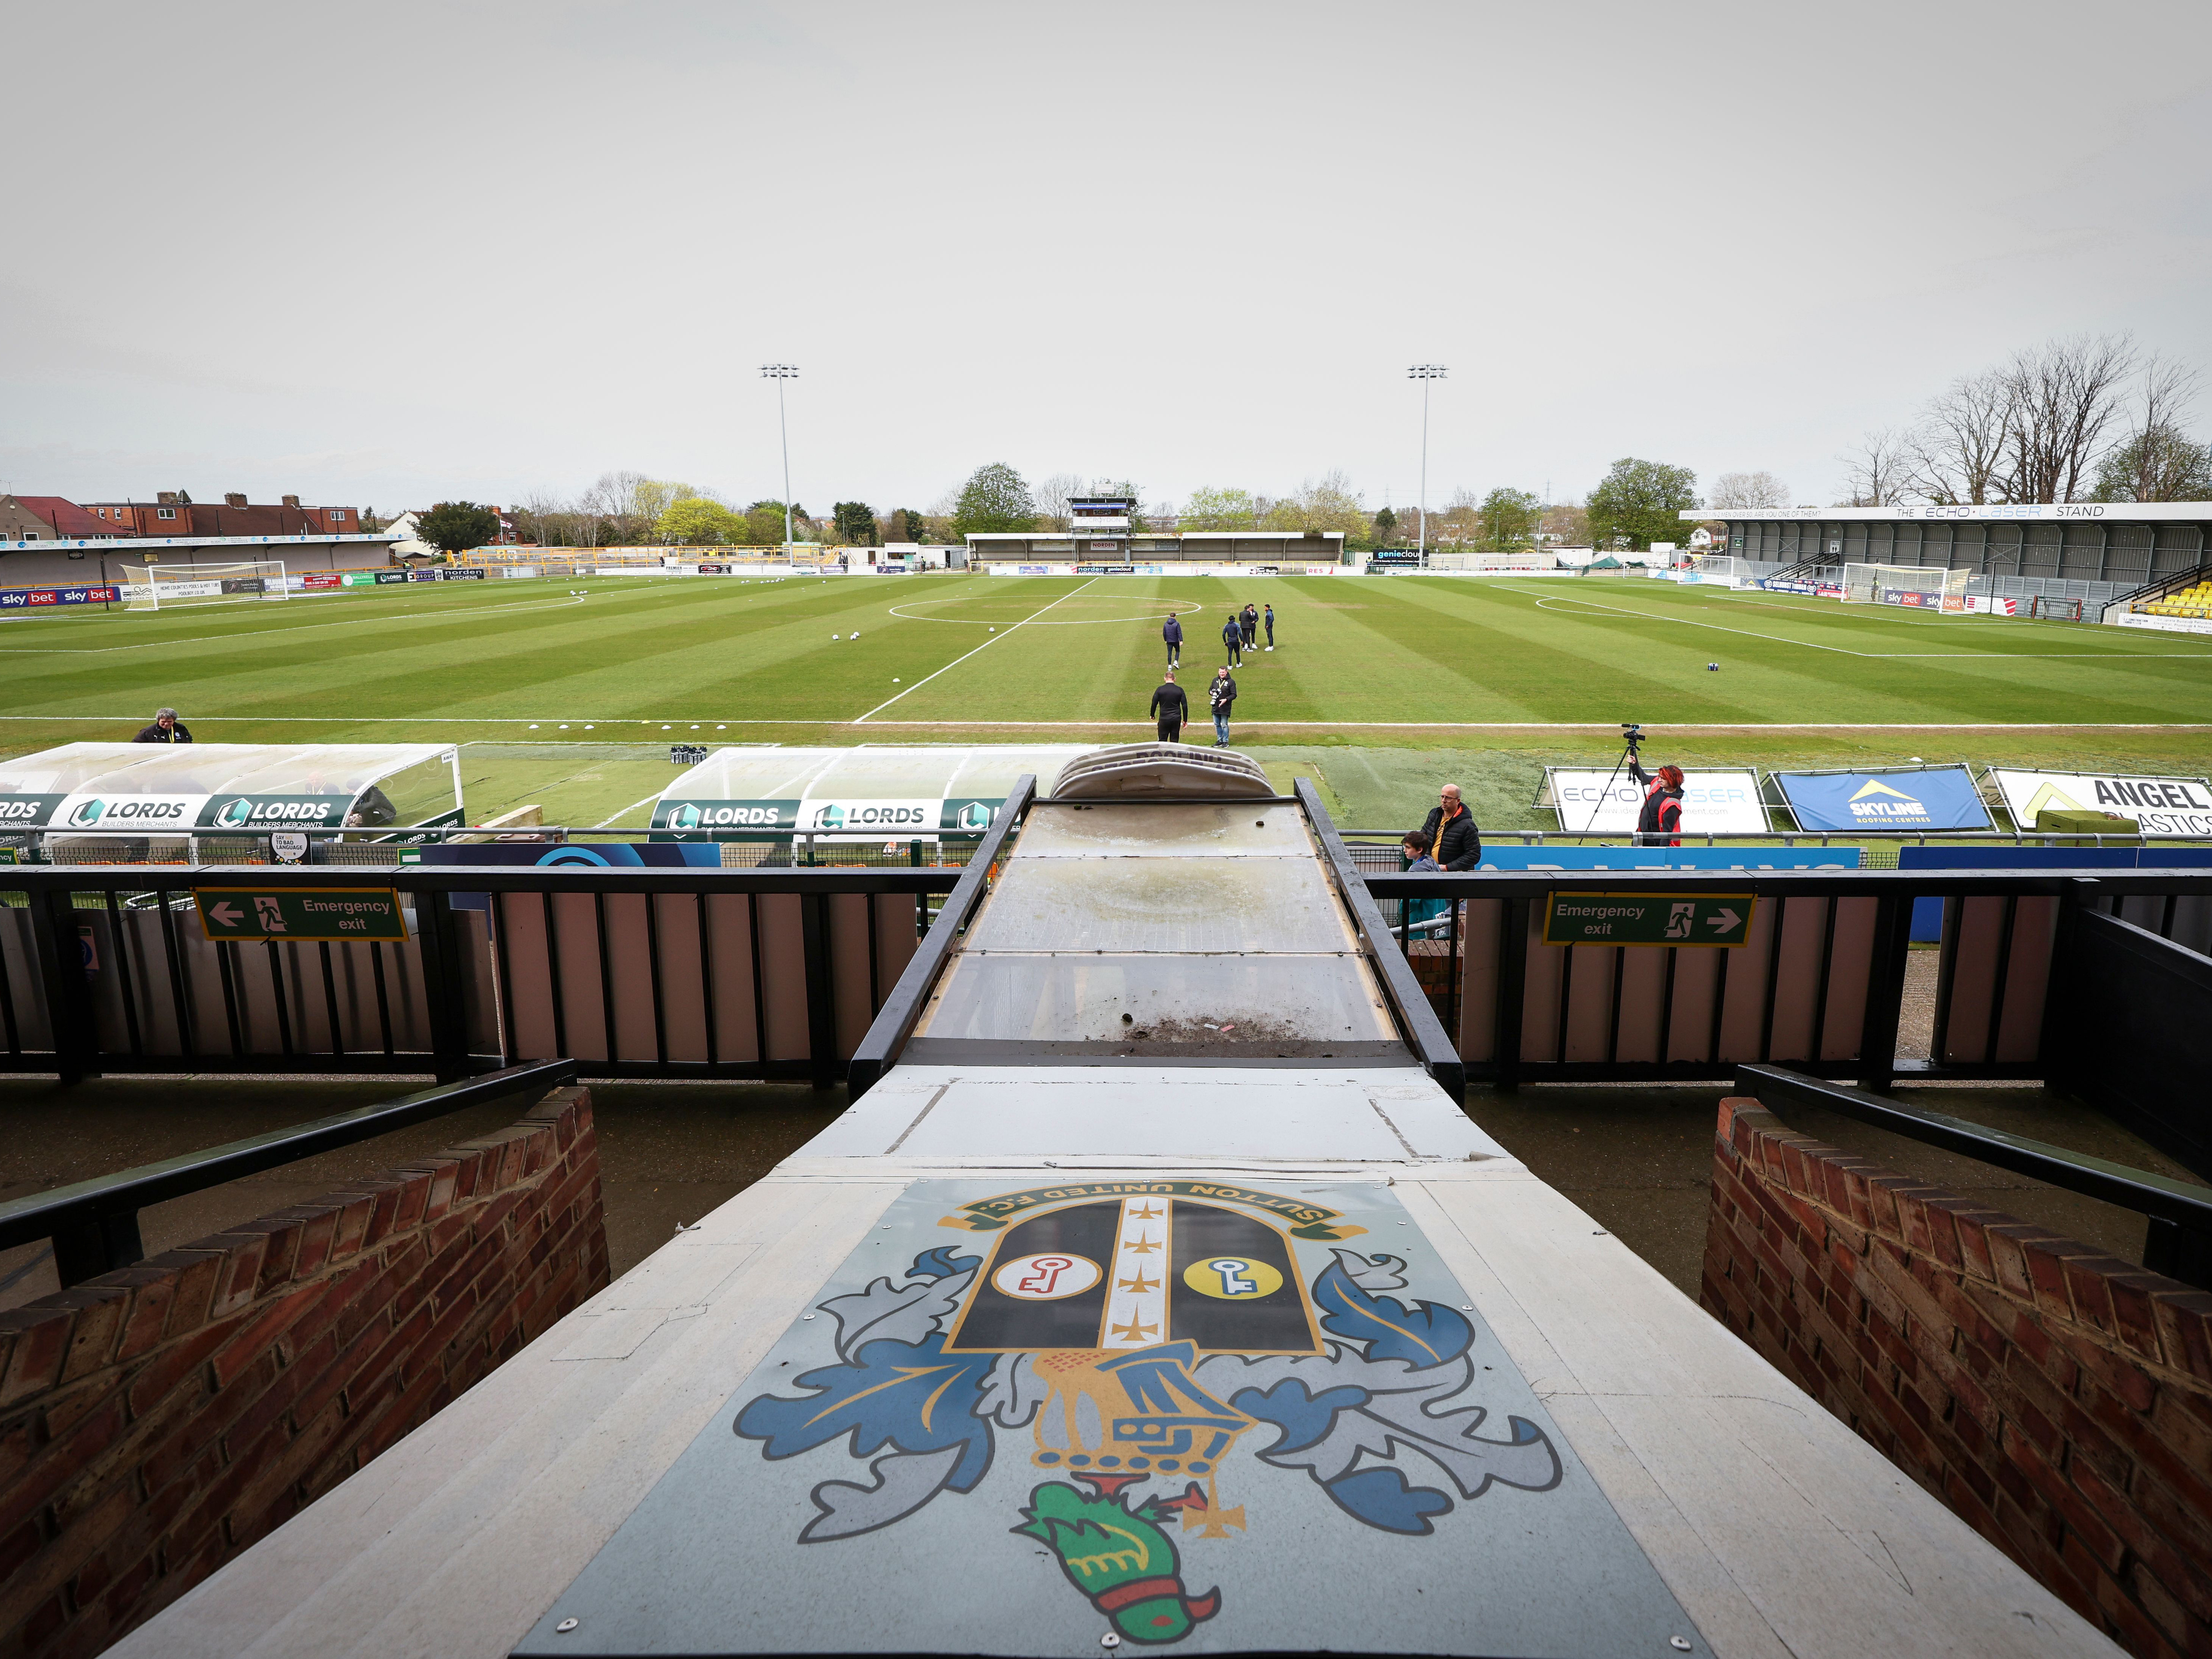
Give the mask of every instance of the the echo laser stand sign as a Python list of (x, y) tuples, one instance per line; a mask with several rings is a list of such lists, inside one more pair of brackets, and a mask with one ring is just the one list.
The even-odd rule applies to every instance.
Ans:
[(252, 942), (271, 941), (317, 942), (373, 941), (403, 943), (408, 939), (405, 918), (395, 890), (380, 888), (295, 889), (270, 893), (248, 888), (197, 888), (193, 894), (205, 936), (211, 941)]
[(1747, 943), (1756, 902), (1756, 895), (1704, 895), (1681, 899), (1667, 894), (1553, 892), (1547, 907), (1544, 937), (1546, 945), (1740, 947)]

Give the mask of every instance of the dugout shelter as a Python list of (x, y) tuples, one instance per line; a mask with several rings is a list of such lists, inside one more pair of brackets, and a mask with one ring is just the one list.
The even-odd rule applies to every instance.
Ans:
[(462, 823), (464, 815), (457, 748), (437, 744), (156, 744), (81, 741), (0, 763), (0, 830), (18, 851), (61, 863), (256, 861), (270, 856), (270, 835), (277, 830), (328, 832), (431, 827)]
[(1087, 744), (981, 746), (864, 745), (858, 748), (726, 747), (714, 750), (673, 781), (654, 804), (650, 821), (654, 840), (738, 840), (796, 833), (842, 841), (937, 840), (940, 835), (974, 836), (982, 834), (1018, 778), (1030, 773), (1048, 789), (1070, 763), (1097, 747)]

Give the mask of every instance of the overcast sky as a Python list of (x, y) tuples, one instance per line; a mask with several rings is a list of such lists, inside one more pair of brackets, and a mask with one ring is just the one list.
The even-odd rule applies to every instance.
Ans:
[(775, 394), (757, 365), (789, 360), (793, 493), (817, 513), (839, 498), (925, 507), (980, 464), (1134, 477), (1155, 501), (1210, 483), (1279, 494), (1341, 467), (1373, 507), (1419, 491), (1420, 400), (1408, 364), (1444, 362), (1430, 429), (1430, 501), (1498, 484), (1578, 494), (1626, 454), (1718, 472), (1769, 468), (1806, 504), (1838, 499), (1841, 448), (1960, 374), (2057, 333), (2113, 331), (2212, 368), (2212, 5), (2170, 5), (1136, 4), (50, 4), (0, 0), (10, 68), (0, 144), (0, 488), (96, 501), (173, 488), (398, 508), (459, 495), (504, 502), (624, 467), (749, 498), (781, 494)]

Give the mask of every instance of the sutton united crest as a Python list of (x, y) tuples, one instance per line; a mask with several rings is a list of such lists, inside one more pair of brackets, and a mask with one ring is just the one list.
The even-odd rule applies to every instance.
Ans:
[[(1534, 1492), (1557, 1486), (1561, 1463), (1541, 1428), (1510, 1416), (1502, 1438), (1480, 1434), (1488, 1408), (1464, 1397), (1475, 1383), (1473, 1322), (1455, 1308), (1386, 1294), (1406, 1286), (1402, 1260), (1338, 1247), (1364, 1230), (1310, 1202), (1224, 1183), (1170, 1182), (1048, 1188), (976, 1201), (939, 1225), (996, 1235), (981, 1257), (945, 1245), (917, 1254), (903, 1275), (819, 1304), (837, 1322), (835, 1362), (798, 1376), (799, 1395), (762, 1394), (740, 1407), (733, 1427), (774, 1460), (812, 1453), (842, 1441), (848, 1459), (868, 1460), (869, 1481), (826, 1478), (811, 1489), (817, 1515), (798, 1534), (801, 1544), (827, 1543), (901, 1523), (942, 1496), (972, 1492), (992, 1468), (1000, 1432), (1027, 1430), (1029, 1463), (1045, 1475), (1010, 1530), (1045, 1545), (1067, 1581), (1127, 1638), (1171, 1644), (1224, 1610), (1219, 1592), (1188, 1589), (1178, 1540), (1231, 1540), (1245, 1528), (1245, 1508), (1222, 1503), (1220, 1479), (1241, 1445), (1275, 1468), (1305, 1470), (1352, 1524), (1415, 1536), (1495, 1482)], [(1328, 1260), (1308, 1280), (1292, 1238), (1328, 1244)]]

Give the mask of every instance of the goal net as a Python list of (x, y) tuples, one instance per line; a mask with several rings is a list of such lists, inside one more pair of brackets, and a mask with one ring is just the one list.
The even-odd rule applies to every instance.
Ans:
[(1966, 569), (1895, 566), (1865, 563), (1846, 563), (1843, 568), (1842, 599), (1846, 603), (1878, 603), (1962, 612), (1966, 610), (1966, 589), (1971, 573)]
[(150, 611), (173, 607), (289, 598), (285, 564), (280, 561), (254, 561), (230, 563), (164, 566), (149, 565), (126, 581), (123, 588), (126, 609)]
[(2078, 622), (2083, 620), (2083, 605), (2080, 599), (2057, 599), (2045, 596), (2038, 596), (2031, 600), (2029, 612), (2031, 617)]

